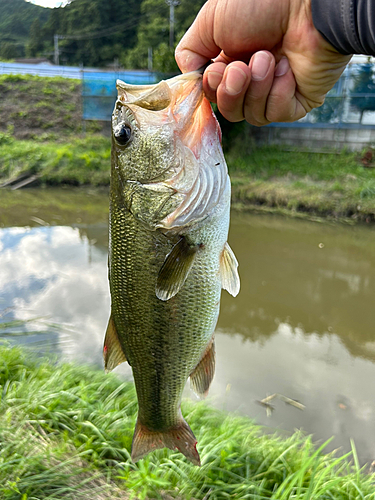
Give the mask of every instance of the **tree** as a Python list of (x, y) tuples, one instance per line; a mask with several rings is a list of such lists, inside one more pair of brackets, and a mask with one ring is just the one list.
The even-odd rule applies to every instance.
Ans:
[[(148, 49), (152, 47), (153, 53), (153, 69), (157, 71), (166, 72), (177, 72), (178, 68), (174, 58), (174, 50), (169, 47), (169, 7), (165, 0), (143, 0), (141, 8), (141, 15), (137, 31), (137, 41), (134, 47), (130, 50), (125, 52), (121, 60), (122, 64), (126, 67), (144, 69), (148, 68)], [(205, 0), (180, 0), (180, 4), (175, 7), (175, 24), (174, 31), (176, 35), (175, 46), (193, 21), (196, 15), (203, 4)]]
[(0, 0), (0, 53), (3, 58), (11, 56), (11, 58), (20, 57), (24, 55), (31, 27), (37, 19), (43, 25), (47, 20), (51, 9), (46, 9), (32, 4), (23, 0)]
[(11, 60), (20, 56), (20, 52), (19, 48), (17, 44), (13, 42), (1, 42), (0, 45), (0, 55), (1, 59), (6, 60)]
[(42, 54), (43, 46), (43, 39), (41, 35), (41, 24), (39, 19), (35, 19), (31, 26), (30, 31), (30, 36), (29, 41), (26, 47), (26, 53), (28, 56), (35, 57)]
[(355, 84), (352, 91), (351, 106), (360, 112), (360, 123), (362, 123), (363, 115), (365, 111), (375, 111), (375, 86), (373, 72), (373, 64), (363, 64), (358, 73), (354, 79)]

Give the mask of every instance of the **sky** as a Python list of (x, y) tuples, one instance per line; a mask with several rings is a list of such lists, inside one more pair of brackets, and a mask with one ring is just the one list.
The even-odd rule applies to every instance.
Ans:
[(31, 3), (45, 7), (51, 7), (49, 8), (58, 7), (61, 5), (64, 5), (69, 2), (66, 0), (26, 0), (29, 1)]

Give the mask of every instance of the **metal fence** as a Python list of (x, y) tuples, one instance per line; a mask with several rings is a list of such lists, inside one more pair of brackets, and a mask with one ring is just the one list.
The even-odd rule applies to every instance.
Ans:
[(101, 120), (106, 121), (110, 120), (115, 100), (117, 95), (116, 88), (116, 80), (119, 79), (131, 84), (151, 84), (156, 83), (162, 79), (164, 75), (153, 72), (137, 70), (109, 71), (100, 70), (92, 68), (83, 68), (64, 66), (55, 66), (47, 64), (32, 65), (34, 64), (0, 63), (0, 74), (27, 74), (45, 77), (61, 77), (81, 80), (82, 84), (82, 118), (85, 120)]
[(371, 63), (355, 63), (347, 66), (343, 74), (333, 88), (327, 95), (324, 104), (320, 107), (313, 110), (302, 119), (293, 123), (275, 123), (268, 125), (272, 127), (291, 127), (344, 128), (375, 128), (375, 66)]
[[(347, 66), (343, 74), (332, 90), (328, 94), (324, 104), (319, 108), (312, 110), (305, 118), (293, 123), (275, 123), (268, 126), (283, 127), (356, 128), (375, 128), (375, 65), (371, 63), (355, 63)], [(132, 84), (150, 84), (155, 83), (168, 76), (148, 71), (125, 70), (121, 71), (103, 71), (91, 68), (83, 68), (42, 64), (38, 65), (0, 62), (0, 74), (28, 74), (51, 77), (57, 76), (82, 80), (82, 107), (84, 120), (110, 120), (114, 102), (116, 98), (116, 78)]]
[(46, 77), (55, 77), (59, 76), (61, 77), (73, 79), (82, 79), (81, 71), (82, 72), (81, 68), (77, 67), (61, 66), (54, 66), (47, 64), (30, 64), (12, 63), (8, 63), (0, 62), (0, 74), (27, 74)]

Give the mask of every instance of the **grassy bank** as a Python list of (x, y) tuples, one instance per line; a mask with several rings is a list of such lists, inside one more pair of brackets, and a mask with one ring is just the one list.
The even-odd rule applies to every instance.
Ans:
[[(254, 148), (248, 152), (233, 146), (226, 155), (232, 181), (233, 193), (232, 199), (237, 208), (254, 208), (264, 210), (284, 211), (293, 214), (307, 214), (311, 216), (325, 216), (370, 221), (375, 221), (375, 167), (363, 165), (363, 159), (359, 153), (344, 152), (316, 153), (306, 151), (290, 150), (286, 151), (279, 147), (268, 147)], [(110, 156), (110, 139), (99, 135), (87, 135), (83, 137), (75, 137), (63, 142), (27, 140), (19, 141), (7, 133), (0, 135), (0, 184), (17, 178), (21, 175), (37, 175), (38, 182), (48, 185), (80, 185), (107, 186), (109, 182)]]
[(0, 497), (7, 500), (66, 499), (154, 498), (205, 499), (335, 499), (339, 500), (374, 499), (375, 477), (366, 474), (360, 469), (356, 455), (335, 458), (334, 454), (323, 455), (324, 445), (319, 448), (312, 445), (311, 439), (297, 432), (288, 439), (263, 434), (260, 428), (247, 419), (214, 410), (203, 403), (184, 402), (183, 411), (197, 436), (203, 466), (199, 468), (187, 463), (180, 453), (160, 449), (135, 465), (130, 461), (129, 454), (137, 407), (133, 385), (90, 368), (71, 365), (56, 365), (46, 361), (38, 364), (17, 348), (0, 346), (0, 392), (1, 396), (0, 427)]
[(318, 153), (274, 146), (254, 149), (248, 153), (233, 147), (226, 156), (231, 174), (233, 189), (233, 201), (241, 206), (250, 206), (298, 214), (305, 214), (370, 221), (375, 221), (375, 165), (367, 164), (362, 154), (350, 152), (324, 152)]
[[(40, 141), (50, 140), (57, 141), (82, 132), (82, 122), (81, 81), (59, 77), (42, 77), (31, 75), (11, 75), (0, 75), (0, 134), (10, 132), (14, 138), (21, 140), (28, 139)], [(88, 122), (89, 131), (101, 131), (100, 125), (95, 122)]]
[(23, 174), (30, 176), (36, 174), (40, 183), (51, 185), (59, 185), (63, 184), (74, 185), (90, 185), (94, 186), (109, 185), (110, 165), (110, 139), (100, 135), (88, 135), (84, 137), (72, 138), (67, 142), (39, 141), (17, 140), (8, 134), (1, 134), (0, 139), (0, 184), (19, 177)]
[[(110, 139), (94, 133), (102, 129), (97, 122), (87, 122), (87, 135), (82, 135), (81, 106), (81, 85), (79, 81), (56, 78), (48, 78), (26, 75), (0, 75), (0, 185), (21, 177), (37, 176), (35, 181), (47, 185), (76, 185), (107, 186), (109, 182), (110, 152)], [(233, 203), (239, 208), (252, 208), (269, 211), (279, 211), (297, 215), (324, 216), (369, 221), (375, 221), (375, 163), (372, 159), (375, 155), (370, 149), (365, 156), (358, 153), (336, 152), (317, 153), (269, 146), (256, 148), (250, 134), (250, 129), (242, 125), (223, 122), (223, 140), (233, 188)]]

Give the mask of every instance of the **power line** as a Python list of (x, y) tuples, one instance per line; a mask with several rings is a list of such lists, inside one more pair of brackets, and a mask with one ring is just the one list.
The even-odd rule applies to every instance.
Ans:
[[(92, 33), (86, 31), (69, 35), (58, 35), (59, 39), (85, 40), (86, 39), (94, 39), (108, 36), (115, 33), (125, 31), (129, 29), (134, 27), (135, 23), (141, 19), (146, 17), (159, 11), (164, 9), (162, 4), (159, 8), (154, 10), (153, 13), (145, 13), (135, 17), (127, 23), (123, 23)], [(176, 0), (169, 0), (174, 1)]]
[[(106, 37), (116, 33), (123, 32), (133, 28), (136, 23), (143, 18), (148, 17), (151, 13), (145, 13), (135, 17), (130, 21), (126, 23), (122, 23), (103, 30), (98, 31), (94, 33), (84, 32), (68, 35), (54, 34), (54, 64), (59, 65), (60, 55), (59, 40), (88, 40)], [(168, 4), (170, 5), (170, 9), (173, 9), (173, 14), (170, 10), (170, 43), (174, 36), (174, 6), (180, 3), (176, 0), (168, 0)], [(159, 8), (155, 9), (151, 14), (163, 10), (164, 5), (160, 5)], [(173, 23), (171, 20), (171, 14), (173, 19)], [(172, 27), (172, 33), (171, 30), (171, 25)]]

